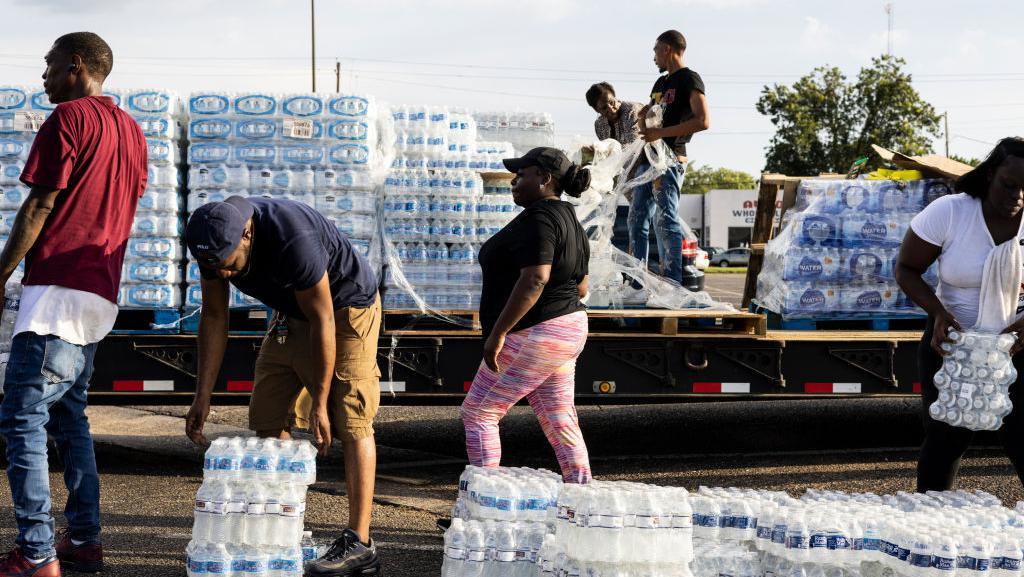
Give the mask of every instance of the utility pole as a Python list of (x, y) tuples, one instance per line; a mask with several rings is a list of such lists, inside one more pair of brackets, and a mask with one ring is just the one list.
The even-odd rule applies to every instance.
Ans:
[(316, 60), (315, 37), (315, 0), (310, 0), (311, 12), (311, 55), (312, 91), (316, 93)]
[(336, 93), (340, 93), (341, 79), (341, 69), (340, 62), (336, 61), (335, 73), (336, 77)]
[(894, 2), (887, 2), (885, 5), (885, 9), (888, 19), (887, 49), (887, 53), (890, 57), (893, 53), (893, 42), (894, 20)]
[(948, 158), (950, 154), (949, 145), (950, 139), (948, 117), (948, 111), (943, 113), (944, 120), (945, 152), (945, 156)]

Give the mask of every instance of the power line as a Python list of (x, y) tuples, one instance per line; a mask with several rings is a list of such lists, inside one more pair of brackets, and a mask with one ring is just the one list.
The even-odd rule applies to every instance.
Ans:
[(963, 135), (957, 134), (952, 134), (951, 137), (970, 141), (991, 146), (995, 146), (995, 143), (983, 140), (977, 139)]

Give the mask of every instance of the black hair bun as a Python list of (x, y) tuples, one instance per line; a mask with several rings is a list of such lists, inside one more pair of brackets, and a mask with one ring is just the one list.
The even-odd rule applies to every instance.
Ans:
[(581, 196), (583, 192), (589, 188), (591, 180), (591, 175), (590, 170), (581, 167), (575, 164), (573, 164), (559, 180), (559, 183), (564, 192), (569, 195), (577, 198)]

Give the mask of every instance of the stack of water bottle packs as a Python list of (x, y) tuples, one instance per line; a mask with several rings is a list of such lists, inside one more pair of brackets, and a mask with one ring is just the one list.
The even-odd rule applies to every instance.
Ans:
[(413, 308), (417, 306), (410, 293), (410, 288), (432, 308), (460, 310), (475, 310), (479, 305), (480, 271), (477, 258), (481, 244), (504, 227), (521, 209), (514, 204), (509, 190), (497, 187), (490, 188), (493, 192), (485, 193), (484, 179), (473, 171), (415, 170), (404, 169), (391, 171), (385, 180), (384, 219), (385, 238), (394, 251), (393, 256), (408, 286), (397, 282), (397, 275), (389, 275), (387, 279), (386, 307), (393, 309)]
[(303, 527), (307, 487), (316, 480), (316, 450), (309, 442), (236, 437), (216, 439), (207, 451), (204, 461), (204, 482), (196, 494), (192, 538), (186, 549), (188, 576), (213, 575), (248, 575), (272, 577), (301, 577), (305, 563), (315, 556), (315, 548)]
[(940, 369), (932, 379), (938, 391), (938, 398), (929, 408), (929, 414), (935, 420), (974, 431), (985, 430), (998, 430), (1002, 425), (1003, 418), (1013, 410), (1009, 394), (1009, 386), (1016, 381), (1017, 373), (1009, 353), (1015, 341), (1014, 336), (1009, 334), (996, 335), (969, 331), (960, 332), (955, 330), (949, 332), (950, 343), (942, 343), (942, 348), (947, 354)]
[(180, 165), (181, 159), (179, 152), (183, 135), (181, 128), (183, 113), (179, 99), (174, 93), (163, 90), (126, 90), (107, 93), (135, 118), (147, 139), (149, 167), (146, 192), (138, 204), (125, 259), (119, 296), (119, 305), (124, 308), (145, 309), (179, 308), (181, 304), (182, 258), (181, 240), (182, 218)]
[[(846, 318), (924, 315), (902, 292), (895, 281), (895, 270), (900, 246), (912, 218), (933, 200), (952, 191), (946, 180), (916, 180), (912, 181), (803, 179), (799, 187), (795, 204), (786, 214), (779, 235), (769, 242), (761, 274), (758, 279), (757, 300), (762, 306), (787, 318)], [(926, 280), (935, 284), (934, 267), (926, 276)]]
[(697, 492), (632, 483), (595, 481), (587, 485), (562, 484), (553, 473), (528, 469), (483, 469), (468, 467), (462, 475), (451, 528), (445, 534), (443, 577), (494, 576), (687, 577), (1020, 577), (1024, 540), (1024, 501), (1013, 510), (1003, 507), (999, 499), (983, 491), (955, 491), (883, 495), (809, 489), (798, 499), (784, 492), (737, 488), (701, 487)]
[[(179, 163), (181, 106), (173, 92), (157, 89), (112, 90), (103, 92), (121, 108), (130, 114), (140, 126), (147, 141), (149, 162), (146, 192), (139, 203), (126, 254), (118, 305), (124, 308), (172, 308), (180, 306), (181, 259), (180, 242), (181, 220)], [(5, 242), (15, 215), (28, 192), (19, 179), (36, 133), (42, 122), (55, 107), (41, 88), (0, 87), (0, 243)]]
[(550, 114), (533, 112), (481, 111), (473, 114), (481, 140), (486, 140), (510, 142), (514, 147), (517, 156), (521, 156), (531, 149), (538, 147), (554, 147), (554, 123)]
[(562, 484), (554, 473), (529, 469), (483, 469), (468, 467), (460, 479), (459, 497), (453, 512), (453, 525), (445, 534), (445, 556), (442, 574), (446, 577), (469, 575), (515, 576), (520, 575), (589, 575), (686, 576), (692, 556), (692, 515), (685, 490), (622, 482), (594, 482), (588, 485)]
[[(235, 195), (245, 197), (258, 196), (302, 202), (321, 211), (366, 256), (371, 256), (371, 247), (378, 233), (374, 170), (383, 159), (375, 101), (371, 97), (348, 95), (195, 92), (188, 101), (189, 187), (188, 210)], [(187, 270), (186, 306), (195, 307), (201, 304), (198, 267), (191, 262)], [(259, 305), (238, 291), (233, 291), (230, 305), (237, 309)]]
[(384, 306), (388, 309), (412, 309), (424, 305), (436, 309), (475, 310), (479, 305), (480, 273), (476, 258), (480, 244), (503, 227), (518, 210), (509, 194), (486, 194), (482, 172), (504, 170), (501, 160), (514, 154), (511, 144), (476, 142), (476, 124), (464, 109), (421, 106), (397, 106), (391, 109), (396, 136), (395, 159), (384, 183), (383, 228), (388, 266)]
[(15, 215), (29, 193), (29, 189), (20, 182), (20, 177), (37, 131), (54, 106), (49, 101), (44, 91), (40, 88), (29, 88), (17, 86), (0, 86), (0, 248), (6, 243)]
[(693, 499), (695, 524), (693, 576), (698, 577), (738, 576), (747, 577), (830, 577), (855, 576), (946, 577), (1019, 576), (1024, 535), (1024, 504), (1018, 503), (1017, 510), (1004, 509), (997, 498), (984, 492), (951, 491), (879, 496), (871, 493), (849, 494), (840, 492), (809, 490), (798, 500), (785, 493), (733, 488), (701, 488)]

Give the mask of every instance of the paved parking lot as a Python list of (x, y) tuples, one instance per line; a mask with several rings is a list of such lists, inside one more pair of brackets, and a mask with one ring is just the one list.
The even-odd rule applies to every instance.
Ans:
[[(580, 417), (596, 476), (606, 479), (627, 479), (696, 489), (701, 485), (745, 486), (788, 490), (798, 494), (807, 487), (884, 492), (912, 490), (920, 423), (915, 400), (842, 399), (831, 401), (714, 402), (702, 404), (580, 408)], [(96, 432), (103, 487), (104, 538), (109, 561), (108, 576), (180, 576), (184, 572), (183, 551), (190, 534), (192, 497), (199, 485), (200, 464), (183, 437), (182, 407), (152, 407), (132, 410), (114, 407), (94, 407), (90, 415)], [(384, 407), (377, 425), (380, 461), (374, 528), (388, 576), (438, 575), (441, 556), (441, 535), (434, 528), (435, 517), (445, 515), (456, 492), (457, 476), (465, 462), (461, 428), (456, 407)], [(1024, 491), (992, 436), (982, 436), (963, 464), (961, 487), (988, 489), (1010, 505), (1024, 498)], [(319, 467), (318, 480), (309, 493), (307, 524), (320, 537), (339, 534), (348, 513), (337, 452)], [(518, 407), (501, 423), (505, 464), (556, 467), (553, 456), (529, 408)], [(244, 407), (217, 407), (211, 427), (221, 434), (236, 434), (245, 420)], [(9, 505), (0, 508), (0, 540), (13, 541), (13, 514)], [(56, 498), (54, 510), (60, 512), (63, 494), (56, 460), (51, 478)], [(1, 480), (0, 494), (7, 494), (6, 480)]]
[(738, 308), (741, 306), (744, 286), (746, 275), (735, 273), (708, 273), (705, 278), (705, 289), (715, 300), (732, 304)]

